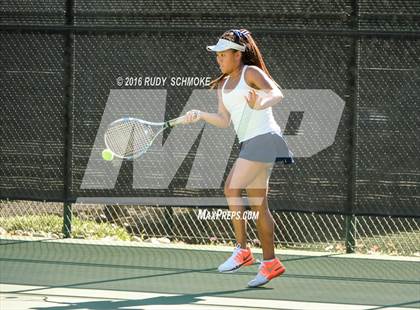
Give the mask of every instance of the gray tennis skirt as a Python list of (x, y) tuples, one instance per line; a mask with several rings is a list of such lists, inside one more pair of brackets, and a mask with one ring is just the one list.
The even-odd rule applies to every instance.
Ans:
[(259, 135), (247, 140), (243, 141), (240, 145), (240, 149), (239, 158), (243, 158), (249, 160), (269, 163), (282, 162), (285, 164), (294, 164), (293, 154), (290, 150), (286, 142), (283, 137), (279, 134), (275, 132), (270, 132), (265, 134)]

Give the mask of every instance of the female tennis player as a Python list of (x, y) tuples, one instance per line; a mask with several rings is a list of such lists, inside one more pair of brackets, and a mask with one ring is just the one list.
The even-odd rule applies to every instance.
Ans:
[[(210, 86), (217, 89), (218, 97), (218, 113), (209, 113), (197, 110), (191, 110), (186, 113), (186, 123), (192, 123), (201, 120), (218, 127), (227, 128), (232, 120), (240, 145), (239, 157), (234, 164), (225, 182), (224, 192), (231, 211), (244, 212), (240, 190), (245, 189), (247, 193), (249, 203), (253, 211), (258, 211), (257, 228), (263, 251), (263, 258), (257, 276), (247, 284), (251, 287), (255, 287), (263, 285), (285, 272), (285, 268), (274, 253), (274, 222), (268, 206), (267, 199), (269, 179), (274, 163), (279, 161), (288, 164), (294, 163), (293, 156), (283, 138), (281, 130), (273, 117), (272, 108), (283, 100), (283, 94), (269, 73), (259, 50), (250, 32), (245, 29), (225, 31), (215, 46), (207, 46), (207, 50), (216, 53), (221, 74), (218, 78), (211, 82)], [(233, 218), (233, 224), (237, 245), (232, 255), (217, 269), (221, 272), (233, 272), (238, 270), (242, 267), (252, 265), (255, 261), (250, 249), (247, 245), (246, 228), (246, 220)]]

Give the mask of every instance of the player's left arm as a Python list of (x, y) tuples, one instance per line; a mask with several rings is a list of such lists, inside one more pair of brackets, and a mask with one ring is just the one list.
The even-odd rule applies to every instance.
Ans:
[[(281, 91), (274, 82), (269, 78), (265, 72), (256, 66), (248, 66), (245, 75), (245, 80), (250, 87), (254, 88), (251, 90), (246, 98), (249, 106), (254, 109), (259, 110), (265, 109), (276, 105), (280, 103), (284, 97)], [(255, 90), (261, 90), (265, 93), (264, 97), (258, 96)]]

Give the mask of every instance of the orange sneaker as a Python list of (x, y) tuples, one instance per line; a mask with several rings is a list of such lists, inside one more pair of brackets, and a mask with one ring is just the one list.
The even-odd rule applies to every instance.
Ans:
[(255, 260), (249, 247), (246, 249), (241, 249), (239, 245), (234, 249), (233, 253), (230, 258), (229, 258), (222, 264), (218, 267), (219, 272), (234, 272), (240, 269), (241, 267), (246, 266), (252, 265), (255, 261)]
[(275, 258), (270, 261), (265, 261), (261, 262), (261, 264), (259, 268), (259, 271), (256, 277), (248, 283), (249, 288), (250, 287), (257, 287), (263, 285), (267, 283), (272, 279), (279, 276), (284, 273), (286, 269), (282, 264), (279, 259)]

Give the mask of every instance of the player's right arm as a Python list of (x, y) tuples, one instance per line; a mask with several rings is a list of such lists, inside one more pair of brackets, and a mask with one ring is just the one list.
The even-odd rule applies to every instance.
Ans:
[(223, 82), (224, 84), (226, 80), (222, 80), (219, 84), (217, 88), (218, 106), (218, 111), (217, 113), (213, 113), (201, 112), (200, 114), (200, 118), (210, 124), (220, 128), (226, 128), (230, 126), (231, 118), (229, 111), (226, 108), (222, 100), (222, 92), (221, 94)]

